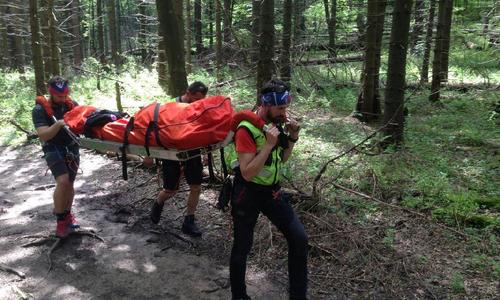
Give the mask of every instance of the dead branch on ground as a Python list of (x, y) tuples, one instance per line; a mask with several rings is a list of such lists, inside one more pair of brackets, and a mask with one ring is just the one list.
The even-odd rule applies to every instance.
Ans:
[(0, 264), (0, 271), (4, 271), (8, 273), (10, 273), (16, 275), (21, 278), (24, 279), (26, 278), (26, 275), (22, 272), (15, 269), (7, 266), (3, 264)]

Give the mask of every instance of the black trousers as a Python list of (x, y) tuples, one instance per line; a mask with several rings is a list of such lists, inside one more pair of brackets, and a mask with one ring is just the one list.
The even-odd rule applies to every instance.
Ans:
[(237, 176), (235, 179), (232, 196), (232, 213), (234, 232), (234, 238), (230, 261), (230, 280), (233, 299), (241, 298), (246, 296), (246, 289), (245, 278), (247, 258), (252, 246), (254, 229), (258, 217), (261, 211), (278, 229), (286, 238), (288, 245), (288, 263), (290, 299), (306, 299), (307, 289), (307, 251), (308, 239), (303, 226), (289, 202), (288, 197), (279, 191), (279, 186), (272, 189), (247, 183)]

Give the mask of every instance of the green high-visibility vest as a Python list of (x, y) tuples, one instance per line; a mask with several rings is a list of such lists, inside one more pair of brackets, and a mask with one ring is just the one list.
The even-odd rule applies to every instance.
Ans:
[[(282, 167), (283, 147), (276, 146), (271, 152), (262, 170), (257, 175), (252, 178), (251, 182), (265, 186), (269, 186), (278, 183), (280, 180), (280, 174)], [(238, 128), (243, 127), (247, 128), (250, 132), (256, 144), (257, 154), (261, 151), (266, 142), (266, 138), (263, 131), (258, 128), (248, 121), (242, 121), (238, 126)], [(233, 147), (232, 151), (230, 150), (226, 158), (226, 160), (231, 168), (234, 169), (239, 166), (237, 154)]]

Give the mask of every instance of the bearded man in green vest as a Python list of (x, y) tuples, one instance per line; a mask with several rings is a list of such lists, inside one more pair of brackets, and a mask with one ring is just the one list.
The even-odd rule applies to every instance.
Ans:
[(235, 176), (231, 202), (234, 236), (230, 262), (230, 278), (232, 295), (233, 299), (250, 299), (246, 290), (245, 278), (247, 258), (252, 246), (254, 229), (258, 217), (261, 212), (282, 232), (288, 243), (288, 265), (290, 290), (290, 299), (306, 299), (307, 289), (307, 251), (308, 239), (303, 226), (289, 202), (289, 197), (282, 193), (280, 187), (280, 179), (282, 164), (287, 161), (292, 152), (294, 145), (298, 140), (300, 127), (296, 121), (287, 117), (286, 113), (291, 101), (290, 89), (285, 83), (279, 80), (271, 80), (265, 84), (261, 90), (260, 105), (256, 113), (266, 124), (265, 129), (260, 129), (248, 121), (242, 121), (239, 125), (235, 135), (235, 146), (238, 160), (231, 163), (235, 171)]

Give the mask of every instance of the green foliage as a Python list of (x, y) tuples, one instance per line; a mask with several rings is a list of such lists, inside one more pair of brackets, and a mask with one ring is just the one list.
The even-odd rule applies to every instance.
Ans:
[(464, 293), (465, 291), (465, 287), (464, 280), (463, 276), (459, 273), (455, 273), (451, 275), (453, 276), (452, 277), (450, 282), (450, 286), (453, 292), (456, 293)]

